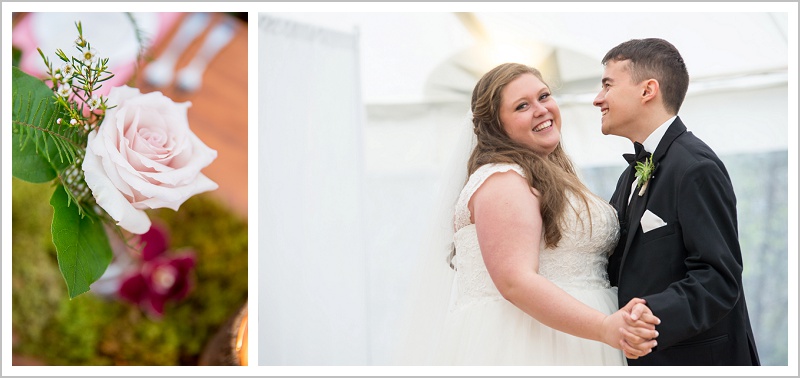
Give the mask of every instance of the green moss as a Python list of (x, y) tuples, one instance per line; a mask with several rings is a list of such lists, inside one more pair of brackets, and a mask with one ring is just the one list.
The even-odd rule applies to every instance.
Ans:
[(54, 247), (50, 239), (49, 229), (47, 225), (52, 216), (52, 209), (47, 202), (53, 189), (47, 185), (33, 185), (15, 179), (12, 184), (12, 313), (14, 334), (21, 339), (40, 339), (45, 328), (52, 319), (62, 298), (67, 295), (65, 282), (59, 274)]
[(196, 251), (197, 261), (194, 273), (195, 287), (188, 297), (178, 303), (168, 303), (162, 319), (151, 319), (135, 307), (123, 302), (101, 298), (89, 292), (70, 301), (66, 285), (58, 270), (54, 248), (50, 239), (50, 226), (52, 211), (48, 203), (53, 188), (46, 184), (31, 184), (14, 179), (12, 183), (12, 316), (15, 353), (33, 357), (48, 365), (189, 365), (196, 364), (206, 344), (219, 329), (247, 301), (247, 221), (230, 212), (209, 193), (194, 196), (183, 204), (178, 212), (166, 209), (149, 212), (151, 219), (164, 225), (170, 232), (170, 251), (186, 248)]

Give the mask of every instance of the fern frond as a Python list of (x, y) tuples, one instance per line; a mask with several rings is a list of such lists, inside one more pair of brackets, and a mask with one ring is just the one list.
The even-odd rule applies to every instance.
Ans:
[[(71, 126), (68, 121), (58, 123), (61, 112), (55, 111), (45, 98), (35, 102), (33, 94), (28, 94), (27, 99), (15, 93), (13, 97), (13, 105), (15, 112), (15, 119), (13, 119), (13, 132), (22, 135), (20, 148), (26, 147), (27, 143), (32, 142), (37, 150), (55, 166), (73, 165), (82, 153), (85, 147), (88, 136), (80, 128)], [(52, 159), (57, 156), (60, 161), (55, 163)]]

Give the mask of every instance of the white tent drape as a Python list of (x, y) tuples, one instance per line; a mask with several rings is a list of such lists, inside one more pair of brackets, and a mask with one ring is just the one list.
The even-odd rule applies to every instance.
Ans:
[(259, 22), (259, 253), (259, 365), (363, 365), (367, 363), (366, 294), (366, 259), (361, 228), (363, 167), (361, 148), (362, 118), (358, 63), (358, 36), (261, 15)]

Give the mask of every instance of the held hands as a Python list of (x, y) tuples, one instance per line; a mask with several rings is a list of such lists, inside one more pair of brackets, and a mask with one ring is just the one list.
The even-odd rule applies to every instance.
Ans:
[(634, 298), (620, 310), (606, 317), (603, 322), (603, 341), (607, 344), (622, 350), (627, 358), (634, 359), (647, 355), (657, 344), (655, 338), (659, 335), (654, 326), (661, 322), (645, 304), (645, 299)]
[(620, 310), (627, 326), (620, 329), (623, 335), (620, 344), (627, 358), (632, 359), (636, 359), (650, 353), (657, 344), (656, 340), (658, 333), (655, 329), (656, 325), (660, 324), (660, 319), (655, 316), (646, 304), (644, 299), (634, 298)]

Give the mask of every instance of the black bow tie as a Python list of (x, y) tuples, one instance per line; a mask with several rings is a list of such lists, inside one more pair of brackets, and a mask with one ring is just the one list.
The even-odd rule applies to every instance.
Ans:
[(623, 156), (628, 163), (632, 164), (635, 162), (644, 162), (651, 154), (645, 150), (642, 144), (638, 142), (634, 142), (635, 154), (623, 154)]

